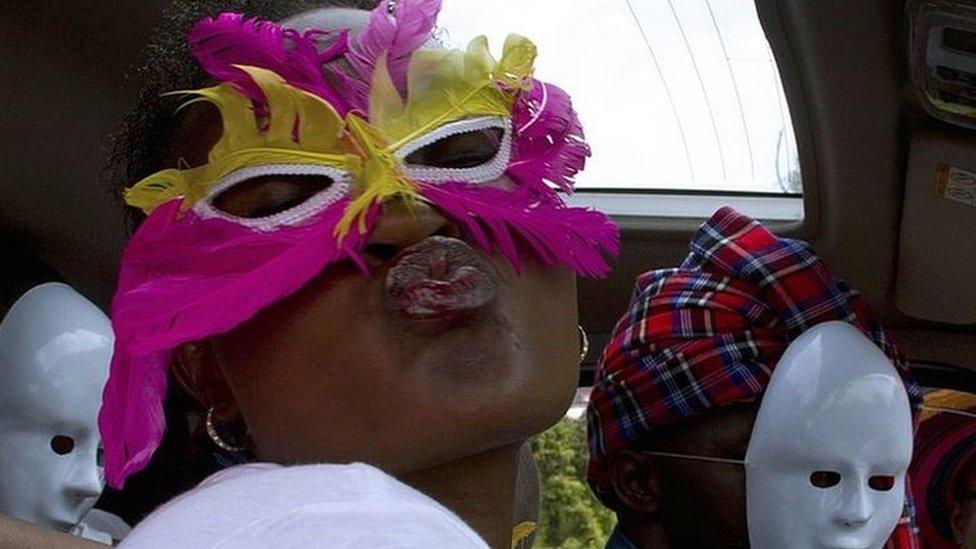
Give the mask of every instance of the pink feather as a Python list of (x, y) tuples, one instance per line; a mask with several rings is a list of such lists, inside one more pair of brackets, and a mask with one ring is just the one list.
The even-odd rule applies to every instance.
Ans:
[(507, 170), (508, 175), (523, 185), (538, 189), (556, 187), (568, 193), (573, 193), (575, 175), (584, 167), (586, 157), (590, 156), (590, 149), (585, 141), (582, 126), (572, 106), (568, 94), (556, 86), (535, 80), (531, 90), (523, 94), (516, 103), (512, 116), (515, 133), (515, 142), (513, 159)]
[(395, 3), (395, 15), (390, 15), (388, 8), (390, 0), (384, 0), (372, 12), (368, 24), (350, 44), (346, 58), (358, 74), (362, 83), (357, 92), (356, 104), (362, 111), (367, 112), (369, 88), (378, 59), (385, 54), (392, 81), (402, 93), (406, 92), (407, 71), (411, 55), (431, 38), (436, 19), (441, 7), (441, 0), (403, 0)]
[[(348, 203), (348, 198), (329, 207), (317, 220), (302, 226), (281, 228), (273, 232), (260, 232), (220, 219), (199, 220), (192, 212), (176, 223), (180, 199), (157, 208), (132, 239), (123, 255), (118, 292), (113, 302), (113, 325), (118, 343), (99, 421), (106, 452), (106, 473), (113, 485), (120, 485), (129, 474), (145, 466), (162, 437), (164, 422), (162, 403), (165, 392), (169, 352), (178, 345), (231, 330), (271, 304), (298, 290), (329, 264), (348, 258), (363, 266), (358, 256), (366, 237), (354, 230), (339, 247), (333, 232)], [(375, 214), (366, 217), (369, 224), (375, 219)]]
[(122, 489), (126, 478), (144, 468), (161, 442), (165, 428), (165, 418), (163, 404), (167, 388), (170, 352), (160, 352), (134, 357), (124, 348), (121, 341), (117, 340), (111, 364), (111, 374), (103, 392), (103, 405), (99, 414), (99, 427), (105, 450), (105, 471), (108, 485), (117, 489)]
[(244, 72), (233, 65), (255, 66), (273, 71), (293, 86), (317, 95), (332, 105), (340, 115), (345, 115), (350, 109), (349, 101), (326, 78), (325, 63), (346, 53), (346, 33), (339, 33), (337, 42), (324, 52), (319, 53), (316, 40), (323, 35), (323, 31), (310, 31), (302, 34), (292, 29), (283, 29), (279, 24), (254, 18), (248, 19), (238, 13), (222, 13), (216, 17), (202, 20), (191, 29), (188, 38), (191, 52), (205, 71), (216, 79), (232, 83), (258, 105), (266, 105), (263, 93)]
[(606, 256), (616, 256), (619, 251), (619, 236), (617, 226), (602, 213), (585, 208), (571, 208), (558, 203), (539, 201), (530, 188), (511, 191), (489, 187), (478, 187), (461, 183), (448, 183), (440, 185), (420, 184), (420, 190), (424, 196), (449, 216), (459, 222), (466, 233), (481, 247), (490, 253), (496, 251), (504, 255), (518, 272), (522, 266), (518, 243), (524, 243), (539, 261), (548, 266), (563, 265), (584, 276), (605, 277), (611, 269)]
[[(142, 367), (140, 372), (133, 372), (133, 358), (121, 337), (116, 337), (115, 347), (110, 366), (110, 375), (103, 392), (103, 405), (100, 410), (98, 421), (100, 433), (105, 449), (105, 461), (106, 479), (109, 485), (116, 488), (121, 488), (127, 476), (145, 466), (161, 439), (165, 424), (162, 405), (167, 383), (168, 351), (145, 357), (140, 363)], [(174, 200), (157, 208), (144, 222), (138, 233), (159, 233), (173, 225), (177, 217), (181, 200)], [(134, 437), (127, 436), (127, 431), (137, 425), (143, 435)], [(126, 280), (128, 269), (123, 261), (119, 285)], [(113, 317), (113, 331), (118, 329), (117, 323)]]

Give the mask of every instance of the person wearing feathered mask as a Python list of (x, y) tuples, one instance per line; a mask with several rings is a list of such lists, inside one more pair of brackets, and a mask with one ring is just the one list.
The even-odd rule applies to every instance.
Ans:
[[(297, 15), (280, 24), (226, 12), (198, 21), (187, 37), (191, 54), (213, 81), (209, 88), (169, 91), (182, 99), (183, 116), (169, 165), (133, 183), (124, 199), (148, 215), (125, 248), (112, 315), (116, 346), (100, 418), (108, 483), (117, 488), (149, 462), (166, 429), (162, 400), (172, 377), (188, 388), (207, 410), (201, 423), (226, 462), (257, 461), (275, 464), (367, 462), (423, 491), (457, 513), (493, 546), (509, 539), (518, 452), (524, 440), (560, 419), (574, 396), (580, 352), (575, 276), (606, 276), (618, 247), (618, 229), (604, 214), (562, 202), (590, 152), (566, 92), (532, 77), (537, 48), (525, 37), (510, 35), (496, 60), (482, 36), (460, 50), (442, 48), (431, 39), (440, 0), (384, 1), (372, 13), (327, 10)], [(230, 514), (248, 521), (247, 505)]]

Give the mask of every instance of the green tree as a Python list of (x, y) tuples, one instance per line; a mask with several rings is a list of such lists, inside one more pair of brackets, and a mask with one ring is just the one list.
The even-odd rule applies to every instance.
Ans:
[(580, 549), (602, 548), (615, 522), (613, 513), (601, 505), (592, 494), (587, 484), (585, 474), (587, 461), (585, 421), (565, 418), (550, 429), (534, 438), (532, 445), (540, 473), (541, 489), (541, 508), (535, 547), (541, 548)]

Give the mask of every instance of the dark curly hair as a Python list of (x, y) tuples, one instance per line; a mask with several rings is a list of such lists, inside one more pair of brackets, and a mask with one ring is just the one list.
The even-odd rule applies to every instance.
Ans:
[[(131, 74), (144, 82), (134, 109), (126, 116), (117, 132), (110, 140), (107, 175), (113, 193), (121, 199), (122, 190), (153, 173), (170, 166), (166, 166), (181, 120), (176, 114), (176, 99), (160, 96), (165, 92), (200, 88), (208, 85), (208, 77), (190, 57), (186, 37), (191, 26), (202, 18), (229, 11), (273, 21), (315, 8), (336, 7), (372, 9), (379, 0), (177, 0), (164, 10), (162, 20), (150, 37), (139, 64)], [(142, 214), (134, 209), (127, 209), (130, 224), (137, 223)]]

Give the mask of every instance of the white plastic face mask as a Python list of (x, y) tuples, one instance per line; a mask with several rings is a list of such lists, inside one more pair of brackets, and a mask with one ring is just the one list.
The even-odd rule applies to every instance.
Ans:
[(853, 326), (843, 322), (827, 322), (808, 330), (790, 345), (774, 370), (769, 387), (762, 399), (746, 456), (747, 512), (750, 544), (753, 549), (810, 548), (880, 548), (887, 541), (903, 510), (905, 494), (905, 475), (912, 457), (912, 420), (908, 398), (901, 378), (883, 352)]
[(49, 283), (32, 288), (13, 305), (0, 324), (0, 511), (24, 520), (68, 532), (94, 504), (103, 487), (99, 453), (99, 440), (96, 422), (114, 341), (108, 318), (94, 305), (68, 286), (58, 283)]

